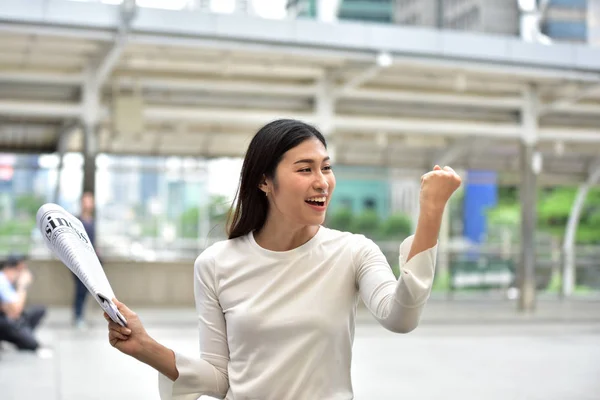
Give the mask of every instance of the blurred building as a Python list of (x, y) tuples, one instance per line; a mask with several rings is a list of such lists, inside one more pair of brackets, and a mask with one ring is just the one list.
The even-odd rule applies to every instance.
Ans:
[[(544, 14), (542, 26), (542, 31), (554, 41), (588, 43), (588, 18), (590, 23), (594, 23), (594, 17), (591, 12), (594, 10), (592, 3), (600, 3), (599, 1), (591, 0), (550, 0)], [(596, 19), (600, 18), (600, 14), (596, 14)], [(590, 12), (588, 15), (588, 3)], [(600, 13), (600, 7), (596, 12)]]
[(513, 0), (396, 0), (394, 11), (394, 21), (399, 24), (406, 25), (431, 27), (435, 28), (509, 35), (517, 35), (519, 31), (519, 14), (517, 1)]
[(391, 210), (390, 205), (390, 186), (388, 178), (388, 173), (385, 168), (371, 167), (336, 166), (335, 169), (336, 181), (335, 194), (331, 200), (331, 208), (334, 209), (344, 207), (352, 210), (354, 214), (360, 214), (367, 210), (372, 210), (376, 212), (380, 218), (384, 219), (388, 217)]
[[(519, 31), (519, 14), (517, 1), (513, 0), (341, 0), (329, 3), (336, 3), (337, 7), (335, 14), (338, 20), (354, 20), (387, 23), (394, 23), (404, 25), (480, 32), (513, 35), (517, 35)], [(319, 18), (319, 0), (290, 0), (287, 7), (291, 14), (299, 17)]]
[(338, 18), (342, 20), (356, 20), (387, 23), (393, 22), (394, 18), (394, 9), (396, 1), (392, 0), (373, 0), (369, 1), (357, 0), (342, 0), (339, 5)]
[(38, 168), (38, 155), (30, 155), (22, 154), (17, 157), (17, 161), (12, 179), (12, 189), (13, 195), (17, 196), (19, 195), (35, 193), (35, 187), (36, 175)]
[(588, 44), (594, 46), (600, 46), (600, 0), (587, 0), (587, 28)]
[[(394, 23), (402, 25), (516, 36), (520, 33), (520, 13), (518, 0), (332, 0), (328, 1), (312, 0), (288, 0), (287, 7), (290, 15), (302, 18), (314, 18), (322, 20), (349, 20), (388, 23)], [(600, 44), (600, 0), (550, 0), (546, 2), (531, 0), (532, 6), (539, 8), (540, 30), (554, 42), (566, 42)]]

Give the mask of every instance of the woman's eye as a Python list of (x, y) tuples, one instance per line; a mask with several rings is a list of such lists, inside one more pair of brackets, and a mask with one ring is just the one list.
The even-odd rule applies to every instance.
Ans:
[(298, 171), (300, 172), (310, 172), (310, 168), (305, 168), (300, 170)]
[(328, 171), (331, 170), (332, 170), (332, 166), (325, 166), (323, 169)]

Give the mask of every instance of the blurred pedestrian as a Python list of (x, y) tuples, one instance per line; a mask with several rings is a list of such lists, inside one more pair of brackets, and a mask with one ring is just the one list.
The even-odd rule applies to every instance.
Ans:
[[(81, 201), (81, 211), (79, 217), (78, 217), (82, 223), (91, 243), (95, 250), (99, 258), (100, 258), (96, 244), (95, 203), (94, 193), (87, 191), (82, 194)], [(76, 328), (82, 330), (87, 328), (87, 324), (85, 320), (85, 305), (88, 292), (87, 288), (75, 274), (72, 274), (75, 284), (73, 303), (73, 323)]]
[(34, 336), (34, 332), (46, 314), (46, 307), (40, 305), (25, 307), (27, 301), (28, 291), (33, 281), (33, 276), (26, 263), (26, 257), (21, 255), (11, 255), (0, 267), (0, 340), (11, 343), (21, 350), (37, 351), (41, 346)]

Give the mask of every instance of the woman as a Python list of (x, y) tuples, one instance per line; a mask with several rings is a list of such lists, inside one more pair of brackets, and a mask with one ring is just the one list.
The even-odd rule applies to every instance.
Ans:
[(137, 316), (122, 303), (116, 303), (128, 321), (128, 328), (122, 328), (109, 321), (109, 338), (111, 345), (158, 370), (161, 399), (194, 400), (203, 395), (229, 399), (325, 400), (353, 398), (350, 368), (356, 309), (359, 295), (371, 312), (384, 327), (394, 332), (405, 333), (412, 331), (417, 325), (433, 281), (437, 242), (444, 206), (461, 181), (452, 169), (438, 167), (423, 176), (420, 197), (420, 214), (415, 234), (400, 244), (401, 278), (397, 281), (381, 250), (365, 236), (328, 229), (321, 226), (336, 183), (323, 135), (313, 127), (295, 120), (279, 120), (268, 124), (258, 131), (249, 146), (242, 168), (236, 206), (229, 225), (229, 239), (215, 244), (205, 250), (195, 261), (194, 276), (195, 297), (199, 323), (201, 358), (197, 359), (178, 354), (156, 342), (147, 334)]

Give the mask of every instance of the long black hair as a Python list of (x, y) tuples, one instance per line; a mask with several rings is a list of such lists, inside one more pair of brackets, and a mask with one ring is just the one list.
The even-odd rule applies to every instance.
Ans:
[(245, 235), (255, 230), (261, 230), (267, 218), (269, 204), (268, 199), (259, 187), (264, 177), (273, 179), (276, 169), (284, 154), (289, 150), (297, 146), (306, 140), (316, 138), (327, 148), (326, 139), (315, 127), (300, 121), (291, 119), (280, 119), (269, 123), (261, 128), (252, 139), (247, 150), (242, 166), (239, 185), (234, 203), (229, 211), (227, 232), (230, 239)]

